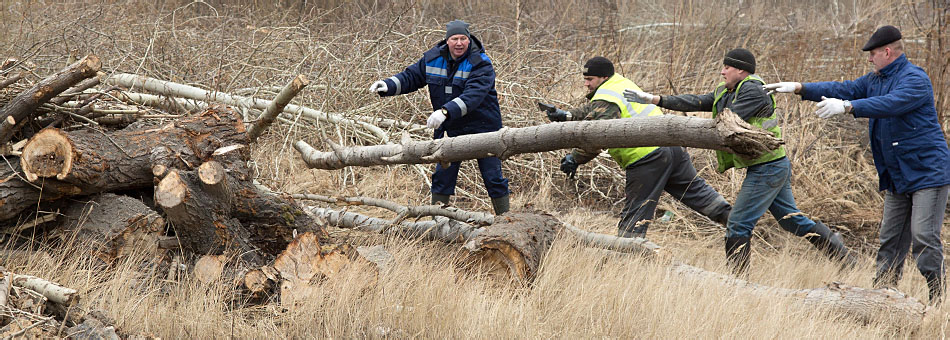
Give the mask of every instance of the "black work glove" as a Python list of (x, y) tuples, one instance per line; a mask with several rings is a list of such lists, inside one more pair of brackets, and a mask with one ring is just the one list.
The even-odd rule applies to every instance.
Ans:
[(571, 115), (569, 112), (559, 109), (552, 105), (539, 102), (537, 102), (539, 109), (545, 111), (550, 121), (558, 122), (567, 121)]
[(572, 154), (568, 154), (562, 158), (560, 166), (560, 170), (566, 174), (567, 174), (569, 178), (574, 178), (578, 168), (579, 164), (575, 160)]

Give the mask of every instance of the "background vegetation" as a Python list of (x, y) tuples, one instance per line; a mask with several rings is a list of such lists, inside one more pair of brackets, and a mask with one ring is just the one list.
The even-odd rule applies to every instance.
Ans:
[[(591, 56), (602, 55), (613, 60), (619, 72), (655, 94), (707, 93), (718, 83), (723, 53), (737, 46), (756, 53), (758, 74), (767, 81), (816, 81), (852, 79), (872, 70), (860, 48), (875, 28), (889, 23), (902, 29), (909, 59), (929, 71), (938, 95), (938, 112), (949, 112), (950, 72), (947, 5), (940, 0), (762, 1), (619, 1), (605, 0), (495, 1), (242, 1), (3, 1), (0, 16), (0, 56), (26, 59), (40, 76), (60, 70), (72, 56), (97, 54), (108, 72), (130, 72), (221, 91), (272, 97), (270, 87), (281, 86), (300, 73), (313, 82), (294, 103), (345, 115), (367, 115), (422, 123), (431, 110), (426, 91), (383, 99), (365, 90), (371, 82), (397, 74), (443, 37), (444, 23), (457, 17), (472, 23), (472, 31), (485, 45), (497, 72), (496, 84), (506, 126), (518, 127), (548, 123), (534, 103), (540, 99), (566, 107), (584, 102), (580, 66)], [(404, 337), (499, 337), (786, 338), (945, 337), (950, 327), (946, 306), (918, 328), (907, 329), (886, 321), (861, 325), (820, 310), (807, 309), (790, 300), (749, 297), (715, 285), (684, 281), (654, 264), (605, 258), (599, 253), (560, 239), (532, 287), (516, 288), (458, 266), (462, 255), (455, 246), (414, 242), (341, 231), (337, 234), (359, 244), (384, 244), (396, 256), (397, 266), (374, 286), (364, 289), (345, 278), (324, 283), (320, 295), (292, 309), (273, 304), (250, 307), (232, 303), (228, 289), (204, 286), (193, 280), (168, 283), (138, 272), (134, 259), (106, 270), (71, 252), (16, 257), (9, 248), (0, 261), (9, 270), (47, 277), (83, 291), (83, 309), (104, 309), (122, 332), (171, 338)], [(862, 251), (862, 267), (842, 273), (803, 241), (780, 230), (772, 218), (763, 218), (757, 227), (750, 281), (781, 287), (812, 288), (834, 281), (870, 288), (882, 198), (867, 143), (866, 121), (847, 118), (818, 120), (814, 104), (787, 95), (779, 98), (798, 205), (807, 215), (838, 227), (852, 246)], [(282, 124), (273, 127), (254, 152), (261, 182), (278, 191), (380, 197), (410, 204), (427, 204), (429, 167), (398, 166), (324, 171), (306, 169), (291, 146), (298, 139), (324, 149), (323, 134), (345, 145), (377, 143), (354, 131), (333, 125)], [(567, 180), (556, 168), (563, 151), (518, 156), (506, 161), (504, 170), (512, 184), (513, 208), (538, 208), (585, 229), (614, 234), (622, 199), (623, 175), (607, 156), (581, 167), (577, 180)], [(723, 272), (722, 228), (664, 196), (660, 206), (676, 215), (669, 223), (655, 223), (648, 236), (690, 264)], [(705, 150), (690, 150), (699, 173), (732, 202), (745, 172), (715, 173), (715, 154)], [(455, 204), (467, 209), (491, 211), (473, 163), (464, 164)], [(910, 263), (899, 288), (926, 301), (926, 285)]]

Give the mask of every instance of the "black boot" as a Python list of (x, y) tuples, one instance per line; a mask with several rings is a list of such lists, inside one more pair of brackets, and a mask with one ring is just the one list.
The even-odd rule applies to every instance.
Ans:
[(432, 205), (436, 205), (440, 203), (444, 206), (448, 205), (450, 200), (450, 196), (441, 194), (432, 193), (431, 202)]
[(926, 279), (929, 291), (929, 303), (932, 305), (937, 305), (941, 303), (944, 295), (945, 285), (945, 280), (940, 273), (928, 272), (923, 274)]
[(499, 216), (509, 211), (510, 201), (510, 195), (506, 195), (498, 198), (492, 198), (491, 201), (493, 208), (494, 213)]
[(726, 258), (728, 263), (732, 269), (734, 274), (738, 276), (745, 274), (749, 266), (750, 260), (750, 237), (725, 237), (725, 246)]
[(832, 232), (828, 226), (821, 222), (816, 222), (811, 232), (803, 237), (814, 245), (818, 249), (824, 252), (831, 260), (838, 261), (841, 265), (842, 269), (852, 269), (857, 265), (857, 261), (845, 245), (839, 233)]
[(887, 288), (896, 289), (900, 277), (901, 276), (891, 271), (886, 271), (882, 272), (877, 272), (874, 278), (872, 285), (873, 289)]

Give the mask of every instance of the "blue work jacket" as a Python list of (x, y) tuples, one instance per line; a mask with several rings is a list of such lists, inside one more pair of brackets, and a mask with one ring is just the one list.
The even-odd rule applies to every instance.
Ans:
[(485, 54), (481, 42), (472, 35), (468, 51), (457, 60), (451, 59), (445, 39), (429, 50), (428, 50), (418, 62), (408, 67), (402, 72), (385, 80), (388, 91), (379, 95), (386, 96), (410, 93), (424, 86), (428, 86), (433, 111), (442, 108), (447, 110), (447, 118), (434, 133), (434, 138), (441, 138), (445, 132), (450, 138), (459, 135), (497, 131), (502, 127), (502, 122), (495, 84), (495, 74), (490, 58)]
[(879, 177), (879, 188), (901, 194), (909, 193), (923, 189), (950, 184), (950, 152), (936, 112), (931, 80), (923, 69), (909, 62), (905, 55), (902, 55), (879, 71), (869, 73), (853, 81), (805, 83), (799, 93), (804, 100), (820, 101), (822, 96), (850, 100), (854, 116), (869, 118), (869, 131), (874, 161)]

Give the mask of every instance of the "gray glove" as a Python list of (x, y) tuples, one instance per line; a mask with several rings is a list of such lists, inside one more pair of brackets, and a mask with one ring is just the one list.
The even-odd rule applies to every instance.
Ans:
[(646, 92), (638, 90), (629, 89), (625, 89), (623, 94), (625, 99), (629, 101), (638, 103), (643, 104), (653, 104), (653, 101), (656, 96)]
[(570, 112), (558, 109), (553, 105), (538, 102), (539, 109), (546, 112), (546, 113), (550, 121), (559, 122), (566, 121), (570, 120), (572, 116)]

